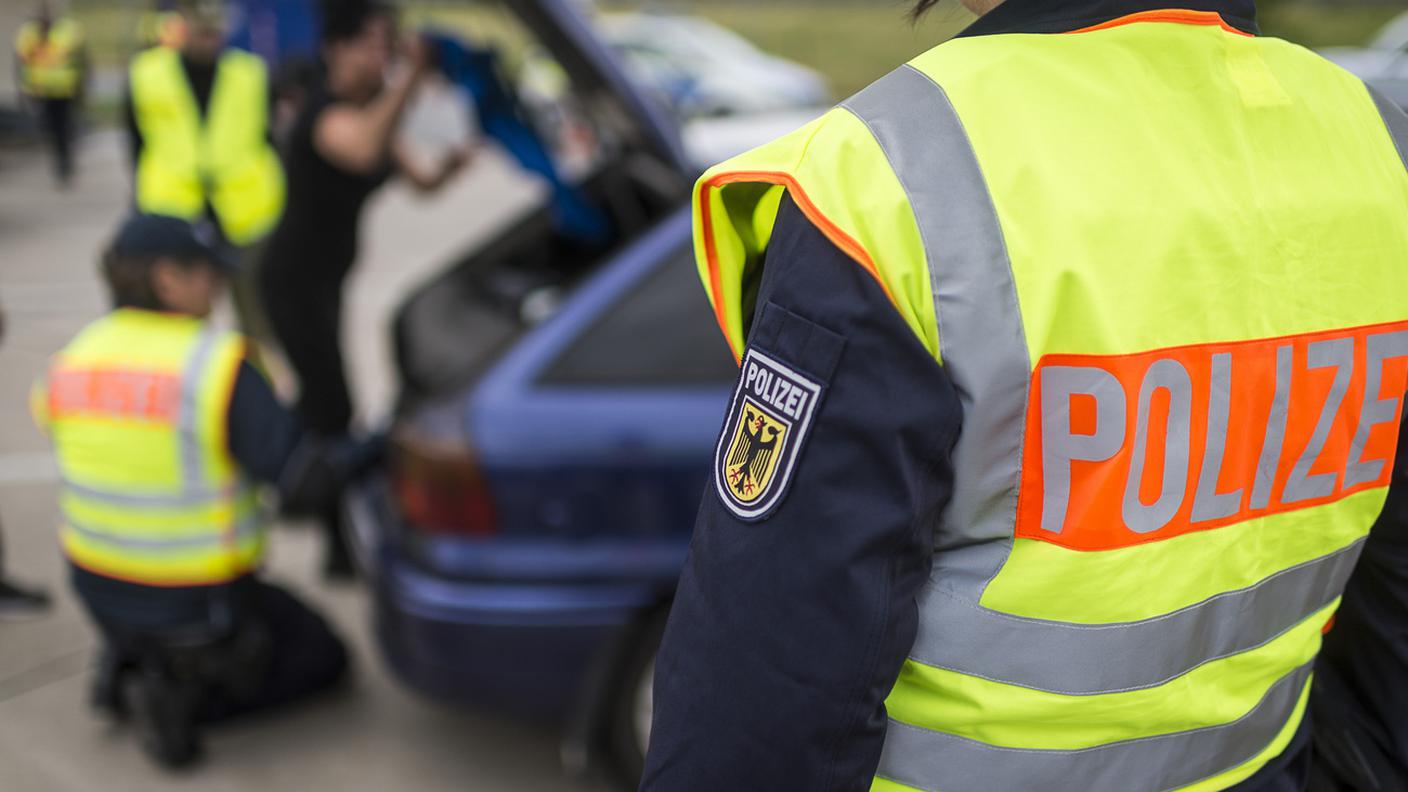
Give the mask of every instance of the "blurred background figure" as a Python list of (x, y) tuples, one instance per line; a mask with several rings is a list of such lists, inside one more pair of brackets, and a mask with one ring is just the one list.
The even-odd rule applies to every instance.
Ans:
[[(167, 43), (141, 51), (130, 63), (126, 110), (134, 174), (134, 199), (137, 210), (212, 224), (221, 256), (231, 264), (254, 258), (244, 253), (273, 229), (283, 210), (285, 199), (284, 174), (270, 136), (272, 102), (266, 65), (257, 55), (225, 46), (226, 16), (222, 2), (203, 0), (188, 5), (174, 18), (163, 12)], [(242, 327), (253, 333), (258, 326), (251, 302), (242, 298), (248, 291), (237, 287), (249, 276), (237, 272), (234, 296)]]
[[(12, 582), (4, 575), (5, 565), (3, 534), (3, 527), (0, 525), (0, 621), (39, 617), (48, 611), (49, 603), (47, 595), (40, 591), (32, 590)], [(0, 308), (0, 341), (3, 341), (5, 324), (3, 308)]]
[(138, 42), (141, 47), (146, 48), (159, 46), (177, 50), (181, 49), (184, 43), (186, 34), (186, 21), (176, 0), (155, 0), (149, 10), (143, 14), (138, 24)]
[[(284, 156), (290, 185), (287, 212), (270, 239), (261, 265), (260, 292), (267, 317), (299, 380), (298, 410), (310, 431), (326, 437), (346, 433), (354, 417), (340, 342), (344, 282), (356, 258), (362, 210), (369, 196), (393, 175), (400, 175), (420, 191), (431, 192), (443, 187), (471, 158), (467, 149), (450, 153), (432, 173), (415, 163), (396, 135), (407, 106), (431, 68), (431, 50), (419, 37), (407, 39), (403, 62), (390, 81), (386, 77), (396, 53), (396, 20), (391, 6), (371, 0), (333, 0), (324, 7), (322, 68), (289, 135)], [(340, 526), (340, 516), (334, 507), (322, 518), (329, 541), (324, 570), (329, 577), (349, 577), (353, 571)]]
[(73, 177), (73, 144), (75, 117), (82, 102), (88, 71), (82, 26), (72, 18), (56, 13), (48, 2), (40, 2), (33, 18), (19, 28), (15, 44), (22, 93), (40, 119), (44, 134), (52, 151), (56, 181), (60, 187), (68, 187)]
[(380, 442), (306, 438), (297, 418), (279, 404), (262, 375), (247, 361), (243, 336), (214, 329), (206, 321), (225, 282), (219, 255), (182, 219), (138, 214), (124, 224), (102, 262), (114, 309), (81, 331), (53, 360), (47, 375), (36, 384), (32, 402), (36, 421), (52, 439), (61, 474), (62, 543), (77, 593), (104, 636), (105, 653), (93, 692), (93, 706), (115, 717), (132, 717), (147, 751), (167, 766), (188, 763), (199, 752), (198, 725), (291, 702), (334, 685), (347, 671), (347, 651), (322, 618), (283, 589), (262, 581), (258, 573), (265, 549), (265, 517), (254, 483), (275, 486), (285, 511), (322, 507), (344, 480), (366, 471), (379, 457)]

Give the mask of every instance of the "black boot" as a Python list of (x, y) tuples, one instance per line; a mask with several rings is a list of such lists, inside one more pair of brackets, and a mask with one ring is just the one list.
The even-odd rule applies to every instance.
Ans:
[(356, 579), (357, 573), (349, 544), (342, 525), (340, 510), (336, 507), (324, 512), (324, 530), (327, 543), (322, 572), (325, 580), (332, 582), (351, 582)]
[(129, 715), (124, 693), (124, 680), (131, 667), (113, 648), (107, 647), (102, 650), (99, 656), (90, 693), (90, 704), (93, 710), (102, 716), (118, 721), (126, 721)]
[(124, 685), (126, 702), (143, 749), (151, 759), (161, 766), (172, 770), (191, 766), (200, 755), (200, 744), (195, 715), (199, 706), (199, 690), (191, 684), (172, 679), (169, 675), (153, 669), (143, 669), (139, 672), (127, 675)]
[(48, 595), (40, 591), (24, 589), (0, 578), (0, 621), (18, 621), (40, 618), (49, 612), (49, 600)]

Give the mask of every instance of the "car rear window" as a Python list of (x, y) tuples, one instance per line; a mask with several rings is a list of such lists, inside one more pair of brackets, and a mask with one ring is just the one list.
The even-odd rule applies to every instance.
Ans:
[(609, 308), (550, 365), (539, 381), (546, 385), (639, 386), (660, 386), (730, 384), (737, 378), (737, 367), (717, 325), (698, 277), (691, 249), (686, 245), (660, 264)]

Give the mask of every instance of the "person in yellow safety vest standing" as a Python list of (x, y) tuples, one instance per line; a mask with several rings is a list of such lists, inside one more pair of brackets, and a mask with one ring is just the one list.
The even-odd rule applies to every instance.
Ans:
[(82, 26), (71, 17), (55, 15), (49, 3), (41, 2), (33, 19), (23, 24), (16, 35), (15, 44), (21, 91), (38, 115), (52, 151), (56, 181), (62, 187), (69, 186), (73, 176), (73, 140), (77, 109), (82, 103), (88, 72), (86, 50)]
[[(106, 652), (94, 689), (94, 705), (109, 714), (133, 717), (149, 751), (171, 765), (194, 759), (198, 724), (288, 703), (329, 687), (345, 675), (346, 649), (321, 618), (287, 592), (262, 580), (258, 571), (265, 555), (266, 517), (257, 484), (275, 487), (285, 511), (321, 510), (348, 481), (378, 462), (384, 441), (310, 438), (247, 359), (244, 337), (212, 327), (207, 318), (224, 282), (216, 251), (183, 219), (139, 214), (124, 223), (102, 264), (115, 309), (86, 327), (54, 357), (46, 376), (34, 388), (31, 405), (38, 424), (51, 436), (61, 476), (62, 545), (76, 591), (103, 634)], [(247, 676), (237, 686), (214, 674), (194, 690), (157, 673), (165, 640), (176, 633), (212, 634), (232, 647), (249, 647), (253, 635), (267, 646), (236, 670)]]
[[(641, 788), (647, 792), (738, 790), (1012, 792), (1280, 791), (1306, 789), (1314, 765), (1321, 789), (1404, 790), (1408, 777), (1408, 463), (1400, 433), (1408, 359), (1408, 116), (1353, 76), (1303, 48), (1259, 34), (1253, 0), (1203, 0), (1173, 9), (1152, 0), (964, 0), (981, 18), (957, 38), (920, 55), (797, 132), (708, 170), (695, 188), (696, 250), (702, 279), (741, 371), (655, 669), (654, 720)], [(1339, 714), (1310, 706), (1317, 659), (1338, 681)]]
[(186, 35), (180, 50), (157, 46), (137, 54), (130, 63), (127, 106), (128, 124), (134, 168), (134, 203), (139, 212), (179, 217), (192, 222), (213, 221), (223, 241), (235, 249), (249, 247), (274, 229), (282, 213), (286, 196), (283, 170), (271, 141), (269, 79), (264, 61), (249, 52), (224, 48), (225, 14), (219, 2), (202, 2), (185, 9)]

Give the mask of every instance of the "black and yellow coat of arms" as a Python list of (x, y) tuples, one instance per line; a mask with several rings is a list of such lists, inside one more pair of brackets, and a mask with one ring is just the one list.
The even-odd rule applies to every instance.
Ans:
[(822, 390), (819, 384), (757, 351), (750, 349), (742, 363), (740, 378), (716, 455), (715, 468), (716, 488), (720, 497), (735, 515), (746, 520), (762, 519), (777, 505), (789, 484), (802, 442), (809, 429)]

